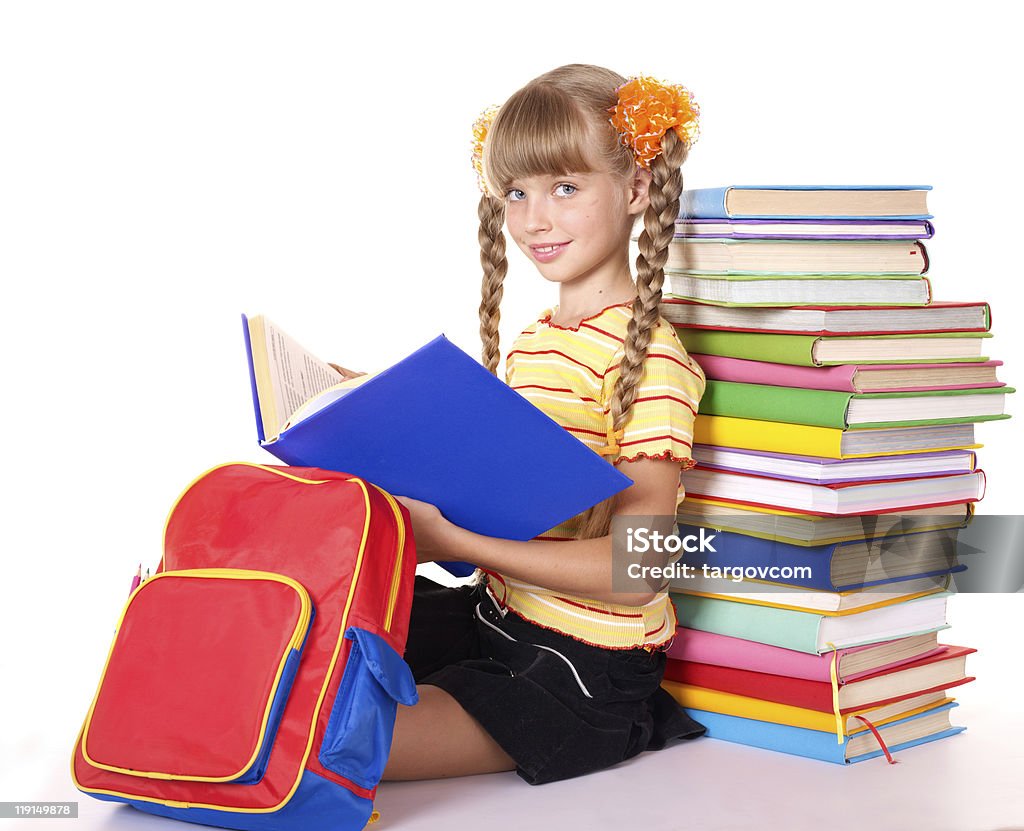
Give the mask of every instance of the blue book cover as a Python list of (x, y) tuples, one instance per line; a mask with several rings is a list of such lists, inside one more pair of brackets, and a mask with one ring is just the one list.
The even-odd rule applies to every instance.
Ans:
[(887, 191), (932, 190), (930, 185), (735, 185), (719, 187), (684, 190), (681, 195), (679, 218), (684, 219), (774, 219), (779, 218), (820, 219), (931, 219), (932, 215), (927, 213), (871, 215), (859, 214), (742, 214), (729, 211), (727, 207), (728, 191), (733, 190), (833, 191), (841, 190), (858, 191)]
[[(384, 371), (350, 389), (326, 394), (340, 396), (309, 416), (284, 430), (276, 440), (267, 440), (263, 433), (247, 318), (242, 316), (261, 447), (289, 465), (317, 467), (349, 473), (368, 480), (388, 492), (432, 503), (453, 523), (481, 535), (528, 541), (631, 485), (631, 480), (442, 335)], [(475, 567), (468, 563), (440, 562), (457, 577), (470, 575)]]
[[(837, 585), (832, 578), (832, 560), (841, 555), (844, 548), (862, 544), (862, 539), (812, 546), (804, 546), (727, 531), (714, 530), (713, 551), (707, 550), (685, 555), (684, 562), (699, 569), (705, 564), (712, 568), (735, 567), (790, 567), (797, 573), (784, 584), (831, 592), (838, 592), (892, 584), (897, 591), (899, 582), (920, 578), (958, 573), (967, 569), (967, 565), (956, 562), (954, 544), (949, 555), (949, 567), (872, 581), (849, 582)], [(897, 564), (912, 555), (916, 544), (939, 537), (948, 538), (949, 530), (937, 530), (895, 535), (874, 541), (872, 561), (889, 556)], [(678, 524), (678, 536), (700, 535), (700, 527), (687, 524)]]
[[(839, 764), (851, 764), (884, 755), (883, 750), (874, 742), (876, 749), (847, 759), (846, 750), (851, 737), (847, 735), (840, 744), (834, 732), (825, 732), (703, 710), (686, 708), (686, 712), (699, 723), (707, 727), (706, 737), (718, 739)], [(960, 726), (948, 728), (898, 744), (885, 744), (891, 753), (960, 733), (967, 728)], [(954, 700), (945, 704), (876, 728), (884, 739), (887, 728), (959, 706)]]

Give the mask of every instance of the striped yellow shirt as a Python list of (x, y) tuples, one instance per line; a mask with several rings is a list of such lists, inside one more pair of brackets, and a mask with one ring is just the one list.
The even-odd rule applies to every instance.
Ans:
[[(548, 310), (517, 337), (506, 359), (506, 383), (595, 451), (607, 446), (608, 408), (619, 372), (632, 303), (612, 305), (570, 328), (550, 323), (557, 307)], [(613, 464), (642, 458), (668, 458), (680, 462), (682, 470), (693, 465), (691, 450), (694, 419), (705, 381), (702, 370), (687, 354), (671, 324), (661, 317), (652, 333), (643, 375)], [(673, 606), (666, 593), (642, 607), (606, 603), (562, 592), (556, 592), (488, 570), (486, 579), (499, 604), (540, 625), (561, 631), (585, 642), (609, 648), (656, 648), (673, 639), (677, 622)], [(574, 516), (536, 539), (570, 540), (577, 538), (581, 519)], [(677, 504), (686, 494), (680, 481)]]

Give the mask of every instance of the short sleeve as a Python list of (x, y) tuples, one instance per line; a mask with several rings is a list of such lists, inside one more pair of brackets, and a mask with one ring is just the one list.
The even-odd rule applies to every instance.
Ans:
[[(699, 365), (689, 357), (670, 323), (661, 318), (652, 335), (641, 379), (619, 443), (620, 452), (612, 462), (631, 461), (641, 457), (674, 459), (691, 468), (694, 423), (700, 399), (705, 389), (705, 377)], [(620, 348), (604, 378), (603, 399), (609, 405), (620, 373), (619, 367), (624, 351)]]

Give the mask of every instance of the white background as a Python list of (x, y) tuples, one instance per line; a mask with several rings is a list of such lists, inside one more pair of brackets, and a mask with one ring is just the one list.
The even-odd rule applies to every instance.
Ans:
[[(72, 790), (66, 764), (136, 566), (156, 567), (165, 517), (175, 497), (197, 474), (228, 460), (276, 461), (257, 447), (239, 313), (266, 313), (320, 356), (359, 370), (380, 370), (441, 332), (476, 356), (479, 291), (475, 177), (469, 162), (470, 126), (480, 111), (547, 69), (572, 61), (605, 64), (625, 75), (642, 72), (689, 86), (700, 104), (702, 133), (684, 169), (685, 187), (787, 183), (930, 184), (936, 235), (929, 245), (936, 299), (990, 301), (995, 312), (990, 356), (1004, 360), (1001, 379), (1024, 384), (1016, 224), (1022, 180), (1019, 158), (1019, 28), (995, 2), (930, 6), (919, 2), (634, 4), (550, 3), (348, 4), (31, 2), (0, 7), (0, 274), (3, 278), (4, 411), (7, 437), (2, 539), (0, 799), (76, 799), (102, 825), (110, 808)], [(990, 724), (1002, 747), (985, 750), (1020, 767), (1019, 696), (1019, 646), (998, 630), (1021, 630), (1022, 597), (959, 596), (943, 641), (978, 647), (967, 666), (979, 680), (963, 689), (954, 721), (970, 730), (938, 745), (966, 747), (975, 725)], [(1022, 457), (1019, 420), (978, 426), (989, 490), (982, 513), (1017, 513)], [(514, 250), (502, 318), (502, 348), (557, 295)], [(998, 798), (981, 798), (978, 817), (1008, 823), (1014, 812)], [(780, 755), (745, 749), (762, 779), (783, 761)], [(509, 792), (526, 813), (537, 790), (512, 781)], [(838, 798), (849, 770), (835, 768), (829, 786)], [(672, 758), (685, 782), (689, 757), (684, 746)], [(904, 769), (930, 756), (920, 747), (904, 754)], [(701, 804), (700, 791), (686, 796), (693, 816)], [(936, 778), (958, 777), (939, 764)], [(777, 807), (800, 801), (782, 793)]]

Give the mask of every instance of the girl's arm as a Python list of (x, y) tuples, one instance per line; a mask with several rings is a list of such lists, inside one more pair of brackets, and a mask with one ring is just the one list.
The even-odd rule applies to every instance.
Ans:
[[(641, 555), (623, 553), (613, 565), (612, 535), (592, 539), (564, 541), (515, 541), (481, 535), (455, 525), (444, 518), (435, 506), (404, 497), (396, 497), (410, 510), (420, 562), (439, 560), (463, 560), (551, 590), (576, 594), (604, 602), (628, 605), (642, 605), (651, 601), (657, 594), (644, 580), (633, 580), (634, 591), (612, 591), (614, 564), (616, 584), (630, 583), (626, 569), (628, 561), (641, 562)], [(615, 516), (637, 516), (648, 520), (641, 524), (649, 528), (651, 516), (664, 518), (655, 530), (668, 533), (674, 522), (680, 463), (671, 460), (641, 458), (631, 462), (623, 461), (620, 469), (635, 482), (617, 496)], [(669, 557), (650, 552), (642, 556), (643, 565), (665, 566)]]

